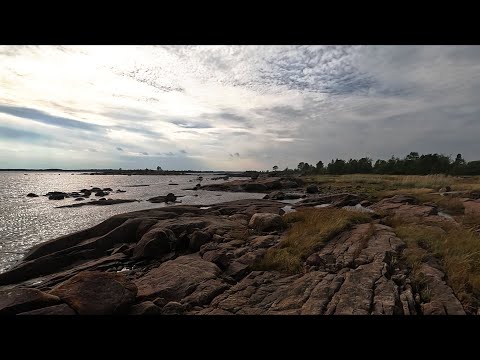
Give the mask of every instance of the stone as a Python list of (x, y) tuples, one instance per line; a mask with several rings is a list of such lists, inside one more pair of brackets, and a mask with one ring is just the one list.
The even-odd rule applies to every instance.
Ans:
[(153, 228), (143, 235), (140, 241), (136, 245), (133, 252), (133, 256), (135, 259), (144, 258), (158, 258), (174, 250), (177, 243), (177, 239), (175, 235), (171, 230), (167, 229), (157, 228)]
[(137, 287), (124, 275), (120, 273), (110, 273), (95, 271), (85, 271), (78, 274), (66, 281), (54, 287), (49, 293), (59, 297), (80, 315), (99, 315), (123, 313), (135, 300), (137, 292)]
[(179, 301), (191, 293), (203, 282), (211, 279), (215, 279), (221, 272), (217, 265), (204, 260), (197, 254), (179, 256), (178, 258), (162, 263), (160, 266), (149, 271), (143, 276), (134, 281), (138, 289), (138, 297), (142, 299), (151, 299), (161, 297), (169, 301)]
[(24, 287), (16, 287), (12, 289), (4, 290), (0, 290), (0, 315), (11, 315), (53, 305), (60, 304), (60, 299), (59, 297), (48, 294), (37, 289), (33, 289)]
[(266, 213), (255, 213), (250, 220), (249, 227), (262, 232), (267, 231), (282, 230), (286, 228), (286, 224), (282, 217), (278, 214)]
[(161, 314), (164, 315), (182, 315), (186, 312), (185, 306), (178, 302), (168, 302), (161, 310)]
[(128, 315), (159, 315), (162, 313), (162, 309), (150, 301), (146, 301), (139, 304), (135, 305), (131, 307), (129, 312)]
[(38, 197), (38, 195), (33, 193), (29, 193), (28, 195), (27, 193), (27, 197)]
[(317, 186), (313, 184), (306, 186), (306, 192), (310, 194), (314, 194), (319, 192), (317, 191), (319, 191)]
[(192, 252), (196, 252), (200, 250), (200, 247), (210, 241), (212, 237), (212, 234), (202, 231), (194, 231), (190, 238), (189, 244), (189, 248)]
[(66, 304), (62, 304), (58, 305), (50, 306), (35, 310), (20, 313), (17, 315), (77, 315), (75, 311)]
[(165, 201), (168, 202), (175, 202), (177, 198), (173, 193), (168, 193), (165, 198)]
[(49, 196), (49, 200), (61, 200), (65, 198), (65, 195), (63, 194), (53, 194)]

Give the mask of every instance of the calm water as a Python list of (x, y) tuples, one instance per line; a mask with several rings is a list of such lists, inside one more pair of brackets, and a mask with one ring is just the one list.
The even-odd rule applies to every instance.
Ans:
[[(234, 193), (211, 191), (190, 191), (181, 189), (195, 186), (197, 175), (158, 176), (152, 175), (84, 175), (68, 173), (42, 173), (0, 172), (0, 272), (3, 272), (19, 260), (28, 249), (37, 244), (47, 240), (93, 226), (114, 215), (121, 213), (165, 206), (164, 204), (153, 204), (145, 200), (151, 197), (172, 193), (186, 196), (179, 199), (184, 204), (199, 204), (204, 205), (240, 199), (261, 199), (265, 194), (247, 193)], [(78, 203), (72, 198), (54, 201), (43, 195), (50, 191), (72, 192), (91, 187), (109, 188), (126, 190), (126, 193), (112, 193), (105, 198), (137, 199), (141, 201), (107, 206), (85, 206), (74, 208), (54, 208), (58, 206)], [(225, 180), (210, 181), (214, 174), (203, 175), (202, 184), (219, 183)], [(31, 192), (41, 196), (27, 199), (26, 195)], [(129, 187), (129, 185), (150, 185), (143, 187)], [(177, 183), (178, 186), (168, 185), (169, 182)], [(99, 199), (92, 194), (91, 198)], [(198, 193), (198, 197), (192, 196)]]

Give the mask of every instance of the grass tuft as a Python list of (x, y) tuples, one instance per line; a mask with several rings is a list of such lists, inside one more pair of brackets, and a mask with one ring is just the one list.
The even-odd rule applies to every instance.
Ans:
[(299, 211), (286, 214), (284, 217), (289, 226), (287, 233), (280, 243), (278, 248), (273, 248), (268, 250), (262, 260), (252, 266), (254, 270), (276, 270), (291, 273), (298, 273), (302, 271), (305, 259), (314, 252), (319, 250), (328, 241), (344, 230), (346, 230), (354, 224), (369, 222), (371, 218), (370, 214), (354, 212), (341, 209), (332, 208), (328, 209), (303, 209)]

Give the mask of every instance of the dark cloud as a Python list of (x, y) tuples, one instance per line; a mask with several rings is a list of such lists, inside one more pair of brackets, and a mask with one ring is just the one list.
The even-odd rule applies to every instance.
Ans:
[(30, 108), (23, 107), (19, 107), (4, 105), (0, 105), (0, 112), (3, 113), (23, 118), (50, 125), (53, 125), (66, 128), (82, 130), (95, 131), (102, 129), (102, 127), (97, 125), (63, 117), (54, 116), (42, 111)]
[(140, 152), (140, 154), (147, 156), (149, 155), (148, 152)]
[(53, 139), (52, 137), (46, 134), (42, 134), (21, 129), (17, 129), (6, 127), (0, 125), (0, 138), (8, 139), (21, 140), (29, 141), (34, 140), (38, 140)]
[(180, 150), (180, 153), (185, 154), (187, 154), (187, 151), (185, 150)]
[(97, 152), (97, 150), (92, 148), (87, 149), (88, 152)]
[(169, 122), (183, 128), (196, 128), (200, 129), (205, 128), (212, 128), (213, 126), (205, 122), (198, 122), (183, 120), (170, 120)]
[(234, 155), (237, 157), (240, 157), (240, 155), (237, 151)]
[(123, 148), (119, 147), (117, 147), (115, 148), (119, 151), (124, 151)]

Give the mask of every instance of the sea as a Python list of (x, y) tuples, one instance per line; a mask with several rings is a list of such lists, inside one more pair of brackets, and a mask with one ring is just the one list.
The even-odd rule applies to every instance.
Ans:
[[(146, 200), (156, 196), (166, 195), (170, 192), (180, 197), (177, 204), (209, 205), (229, 201), (244, 199), (261, 199), (265, 194), (255, 193), (228, 192), (197, 190), (185, 190), (199, 183), (203, 185), (222, 182), (226, 180), (211, 180), (219, 174), (210, 173), (181, 175), (93, 175), (76, 172), (32, 172), (0, 171), (0, 274), (15, 265), (31, 247), (54, 238), (91, 227), (114, 215), (133, 211), (164, 207), (165, 203), (151, 203)], [(70, 208), (56, 208), (59, 206), (79, 203), (72, 198), (61, 200), (49, 200), (45, 194), (52, 191), (72, 192), (94, 187), (114, 189), (106, 198), (117, 199), (135, 199), (139, 201), (134, 202), (103, 206), (85, 206)], [(30, 198), (25, 195), (35, 192), (39, 197)], [(114, 193), (118, 189), (125, 190), (125, 193)], [(92, 193), (91, 198), (84, 200), (99, 199)], [(202, 181), (197, 180), (199, 176), (203, 177)]]

